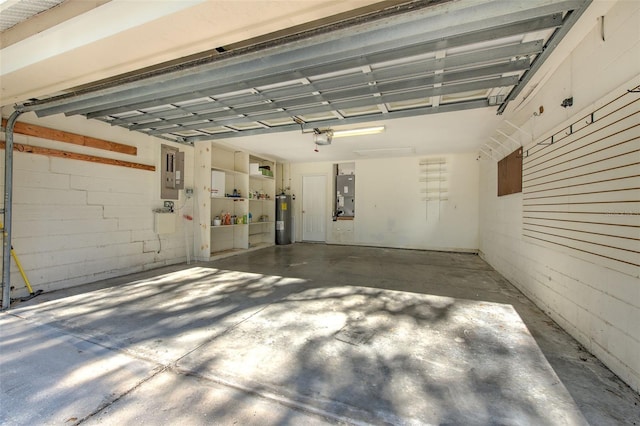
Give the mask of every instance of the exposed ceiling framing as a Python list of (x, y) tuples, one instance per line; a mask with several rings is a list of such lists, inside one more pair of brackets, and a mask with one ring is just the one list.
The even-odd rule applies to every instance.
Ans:
[(384, 119), (494, 106), (501, 113), (580, 16), (592, 0), (456, 1), (414, 1), (386, 10), (271, 41), (234, 50), (160, 71), (132, 76), (68, 94), (24, 103), (16, 108), (43, 116), (55, 114), (80, 115), (151, 135), (184, 143), (300, 129), (296, 119), (312, 129)]

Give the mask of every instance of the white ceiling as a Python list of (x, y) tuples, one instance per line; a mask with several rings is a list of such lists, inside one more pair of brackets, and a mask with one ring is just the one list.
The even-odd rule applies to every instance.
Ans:
[[(56, 93), (78, 86), (231, 44), (375, 3), (377, 0), (240, 0), (236, 1), (222, 0), (113, 0), (5, 47), (0, 51), (1, 105)], [(35, 17), (42, 21), (46, 14), (61, 15), (81, 0), (69, 0), (59, 6)], [(29, 19), (6, 32), (18, 32), (21, 26), (31, 25)]]
[[(385, 132), (378, 134), (338, 138), (334, 138), (332, 144), (327, 146), (318, 146), (318, 152), (314, 151), (315, 147), (312, 134), (293, 131), (236, 138), (225, 140), (226, 145), (293, 162), (328, 161), (344, 161), (374, 157), (406, 156), (403, 148), (411, 148), (416, 155), (429, 155), (477, 151), (479, 147), (478, 141), (489, 137), (503, 119), (495, 113), (495, 107), (431, 115), (394, 119), (348, 126), (350, 128), (368, 127), (380, 124), (385, 125)], [(340, 130), (341, 126), (335, 126), (333, 130)]]
[[(129, 0), (95, 0), (92, 7), (76, 14), (68, 12), (84, 0), (68, 0), (61, 5), (2, 33), (3, 47), (0, 53), (0, 105), (7, 105), (32, 98), (62, 93), (71, 88), (213, 49), (219, 46), (226, 46), (269, 33), (379, 3), (374, 0), (183, 0), (179, 1), (151, 0), (136, 2)], [(411, 148), (419, 155), (453, 152), (475, 151), (492, 135), (504, 118), (496, 115), (496, 107), (381, 121), (387, 127), (383, 134), (335, 139), (332, 145), (320, 147), (315, 153), (311, 135), (293, 131), (223, 140), (224, 143), (290, 161), (338, 161), (363, 158), (354, 151), (371, 150), (372, 155), (387, 156), (396, 148)], [(41, 22), (52, 22), (51, 26), (33, 34), (27, 30), (36, 18)], [(464, 0), (470, 2), (482, 3), (486, 0)], [(365, 127), (367, 123), (348, 127)]]

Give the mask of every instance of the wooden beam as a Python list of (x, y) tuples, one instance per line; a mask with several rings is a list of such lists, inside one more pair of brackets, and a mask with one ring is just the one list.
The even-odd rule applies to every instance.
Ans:
[[(54, 129), (21, 122), (17, 122), (14, 127), (14, 133), (67, 143), (105, 150), (137, 156), (137, 147), (118, 143)], [(6, 125), (6, 120), (2, 119), (2, 125), (3, 129)]]
[[(155, 171), (155, 166), (107, 158), (76, 153), (54, 149), (40, 147), (21, 144), (14, 144), (14, 151), (28, 153), (78, 160), (130, 168), (151, 171)], [(5, 142), (0, 140), (0, 149), (5, 149)]]

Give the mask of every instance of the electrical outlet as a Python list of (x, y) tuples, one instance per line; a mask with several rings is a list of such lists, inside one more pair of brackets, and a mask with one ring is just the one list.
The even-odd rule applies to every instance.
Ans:
[(190, 198), (192, 197), (194, 192), (193, 188), (186, 188), (185, 190), (185, 194), (186, 198)]

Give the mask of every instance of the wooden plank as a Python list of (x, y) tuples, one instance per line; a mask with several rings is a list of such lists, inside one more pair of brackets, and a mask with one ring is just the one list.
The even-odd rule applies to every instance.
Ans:
[(523, 162), (522, 157), (522, 148), (518, 148), (510, 154), (498, 162), (498, 196), (502, 196), (522, 192), (522, 166)]
[[(77, 134), (59, 130), (44, 127), (26, 123), (17, 122), (14, 127), (14, 133), (67, 143), (105, 150), (115, 152), (131, 155), (137, 155), (137, 147)], [(6, 125), (6, 120), (4, 118), (2, 122), (3, 129)]]
[[(101, 157), (69, 152), (60, 150), (20, 144), (14, 144), (14, 151), (64, 158), (90, 162), (117, 166), (150, 171), (155, 171), (155, 166)], [(3, 140), (0, 144), (0, 149), (5, 149), (5, 143)]]

